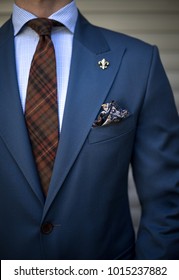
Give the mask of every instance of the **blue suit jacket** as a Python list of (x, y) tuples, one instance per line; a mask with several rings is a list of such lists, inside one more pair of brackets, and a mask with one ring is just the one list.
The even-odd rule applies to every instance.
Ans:
[[(157, 48), (130, 37), (93, 26), (80, 15), (79, 16), (75, 32), (69, 84), (60, 141), (52, 178), (47, 199), (44, 201), (30, 146), (19, 96), (15, 63), (13, 29), (11, 19), (0, 29), (0, 224), (0, 259), (129, 259), (133, 258), (142, 259), (179, 259), (179, 121), (170, 87), (159, 58)], [(135, 241), (129, 208), (127, 187), (129, 163), (133, 165), (133, 172), (142, 209), (142, 215), (137, 240)], [(101, 110), (101, 104), (117, 100), (121, 107), (127, 109), (130, 113), (129, 117), (118, 124), (94, 128), (91, 126)], [(97, 63), (104, 58), (111, 64), (103, 71)]]

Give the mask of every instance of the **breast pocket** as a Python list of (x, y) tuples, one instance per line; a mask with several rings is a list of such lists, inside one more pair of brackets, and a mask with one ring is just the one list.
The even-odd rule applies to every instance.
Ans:
[(91, 144), (100, 142), (105, 141), (109, 141), (122, 136), (134, 130), (135, 124), (134, 118), (131, 114), (128, 118), (124, 119), (120, 122), (119, 123), (111, 124), (107, 126), (95, 127), (92, 128), (88, 137), (89, 143)]

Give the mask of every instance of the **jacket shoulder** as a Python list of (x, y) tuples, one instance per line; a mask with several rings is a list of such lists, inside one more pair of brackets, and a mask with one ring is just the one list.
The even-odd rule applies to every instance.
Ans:
[(80, 40), (82, 39), (83, 43), (89, 46), (93, 46), (99, 44), (100, 44), (100, 48), (102, 45), (106, 45), (110, 48), (108, 49), (114, 50), (120, 46), (124, 47), (133, 52), (138, 52), (136, 53), (143, 52), (149, 52), (149, 53), (153, 52), (153, 46), (137, 38), (135, 38), (126, 34), (114, 31), (98, 26), (94, 25), (91, 23), (79, 13), (78, 19), (76, 27), (75, 37)]
[(10, 19), (4, 23), (0, 28), (0, 46), (6, 39), (7, 38), (13, 34), (13, 29), (12, 20)]
[(153, 49), (153, 46), (150, 44), (138, 38), (136, 38), (126, 34), (114, 31), (104, 28), (96, 26), (94, 27), (97, 28), (98, 28), (105, 38), (110, 46), (112, 47), (110, 48), (114, 48), (116, 45), (121, 44), (125, 45), (127, 48), (131, 48), (141, 50), (141, 49), (145, 50), (149, 50)]

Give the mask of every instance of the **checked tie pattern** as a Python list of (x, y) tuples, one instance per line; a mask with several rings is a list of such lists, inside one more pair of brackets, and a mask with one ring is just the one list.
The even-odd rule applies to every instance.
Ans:
[(39, 40), (31, 65), (27, 89), (27, 93), (25, 109), (25, 117), (33, 152), (42, 187), (43, 192), (45, 196), (47, 195), (51, 177), (58, 144), (59, 133), (58, 120), (57, 91), (56, 68), (56, 64), (54, 47), (51, 38), (51, 30), (54, 25), (61, 25), (58, 22), (44, 18), (37, 18), (30, 21), (26, 24), (39, 34)]

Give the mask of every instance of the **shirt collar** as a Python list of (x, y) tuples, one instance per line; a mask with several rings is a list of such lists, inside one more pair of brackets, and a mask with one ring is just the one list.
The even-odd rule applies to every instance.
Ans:
[[(78, 15), (78, 12), (77, 7), (74, 0), (67, 5), (50, 16), (49, 19), (53, 19), (60, 22), (61, 23), (72, 33), (74, 33), (76, 23)], [(33, 14), (19, 7), (15, 4), (13, 6), (12, 23), (13, 21), (14, 31), (14, 36), (16, 36), (20, 31), (25, 24), (30, 20), (35, 18), (37, 17)]]

